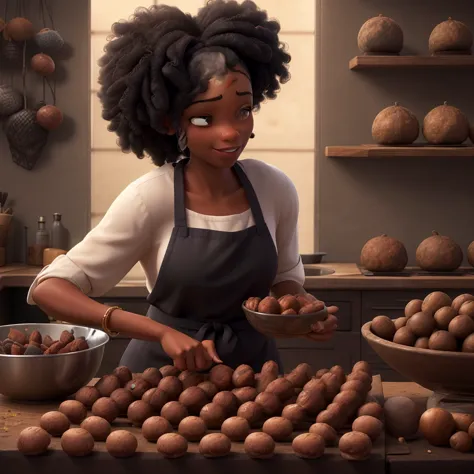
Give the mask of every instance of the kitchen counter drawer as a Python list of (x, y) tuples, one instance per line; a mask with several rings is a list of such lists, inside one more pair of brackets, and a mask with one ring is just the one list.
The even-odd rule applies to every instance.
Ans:
[(310, 293), (319, 299), (325, 302), (327, 306), (336, 305), (339, 309), (338, 316), (338, 326), (337, 331), (349, 331), (358, 330), (360, 327), (360, 305), (361, 303), (360, 292), (342, 291), (329, 291), (307, 290)]
[(346, 371), (350, 371), (352, 367), (360, 358), (360, 338), (358, 333), (339, 332), (335, 334), (334, 338), (330, 341), (324, 342), (314, 342), (303, 339), (278, 339), (277, 344), (282, 360), (285, 372), (290, 371), (299, 364), (305, 362), (310, 364), (315, 371), (322, 368), (330, 368), (335, 365), (341, 365)]

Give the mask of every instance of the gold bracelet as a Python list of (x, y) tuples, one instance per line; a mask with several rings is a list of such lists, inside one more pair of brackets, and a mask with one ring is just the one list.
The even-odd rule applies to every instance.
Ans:
[(117, 309), (121, 311), (122, 308), (118, 306), (112, 306), (114, 307), (109, 307), (106, 311), (102, 319), (102, 329), (111, 337), (115, 337), (119, 335), (119, 332), (115, 332), (110, 330), (108, 326), (110, 317), (113, 311)]

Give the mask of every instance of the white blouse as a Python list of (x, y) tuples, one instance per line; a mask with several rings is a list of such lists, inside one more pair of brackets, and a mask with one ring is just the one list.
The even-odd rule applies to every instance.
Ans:
[[(101, 296), (118, 284), (138, 261), (144, 272), (147, 290), (151, 292), (155, 284), (169, 241), (174, 224), (174, 166), (166, 164), (147, 173), (131, 183), (120, 193), (97, 226), (90, 231), (83, 240), (65, 254), (57, 257), (50, 265), (44, 267), (36, 277), (28, 292), (27, 301), (30, 305), (36, 305), (31, 296), (33, 289), (43, 280), (54, 277), (66, 279), (74, 284), (85, 294), (92, 297)], [(255, 159), (243, 159), (239, 161), (253, 186), (260, 204), (268, 228), (276, 247), (278, 255), (278, 269), (274, 284), (291, 279), (303, 286), (305, 275), (298, 248), (298, 232), (297, 228), (299, 207), (297, 191), (290, 179), (278, 168)], [(210, 229), (220, 231), (239, 231), (254, 225), (253, 215), (250, 209), (240, 214), (224, 216), (203, 215), (187, 209), (187, 222), (189, 227)]]

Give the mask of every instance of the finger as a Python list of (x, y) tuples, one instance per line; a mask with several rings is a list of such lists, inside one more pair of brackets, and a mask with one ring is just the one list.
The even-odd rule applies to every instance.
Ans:
[(328, 313), (333, 314), (339, 311), (339, 308), (336, 306), (331, 306), (327, 307), (327, 309)]
[(187, 369), (191, 371), (195, 371), (196, 370), (195, 359), (195, 352), (193, 348), (186, 353), (186, 363)]
[(333, 337), (334, 333), (332, 332), (327, 332), (329, 333), (320, 334), (310, 333), (305, 336), (308, 339), (318, 342), (325, 342), (329, 340)]
[(207, 341), (203, 341), (203, 345), (207, 352), (214, 362), (219, 363), (223, 363), (223, 361), (222, 361), (217, 353), (215, 346), (214, 341), (210, 340), (205, 340)]
[(333, 326), (338, 324), (338, 319), (335, 315), (331, 314), (330, 314), (327, 319), (323, 322), (324, 326), (328, 327)]
[(182, 371), (186, 370), (186, 362), (185, 358), (181, 356), (175, 359), (174, 360), (174, 366), (178, 368), (178, 369)]
[(195, 355), (195, 362), (197, 370), (204, 370), (210, 367), (212, 362), (212, 361), (210, 357), (205, 349), (202, 345), (200, 345), (196, 348)]
[(323, 322), (324, 321), (319, 321), (313, 325), (312, 326), (311, 328), (314, 333), (316, 333), (320, 334), (333, 331), (337, 328), (338, 322), (337, 318), (335, 316), (331, 315)]

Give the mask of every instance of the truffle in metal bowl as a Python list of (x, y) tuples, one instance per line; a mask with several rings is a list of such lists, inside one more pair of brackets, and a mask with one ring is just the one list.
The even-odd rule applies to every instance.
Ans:
[(34, 401), (65, 398), (73, 394), (88, 383), (96, 374), (101, 364), (106, 344), (110, 338), (105, 332), (92, 328), (64, 324), (42, 323), (25, 323), (19, 324), (0, 326), (0, 340), (7, 338), (9, 331), (13, 328), (28, 335), (38, 330), (41, 334), (49, 334), (53, 340), (58, 340), (65, 329), (73, 332), (76, 339), (82, 337), (88, 342), (89, 348), (81, 351), (57, 354), (23, 355), (0, 354), (0, 393), (11, 399)]

